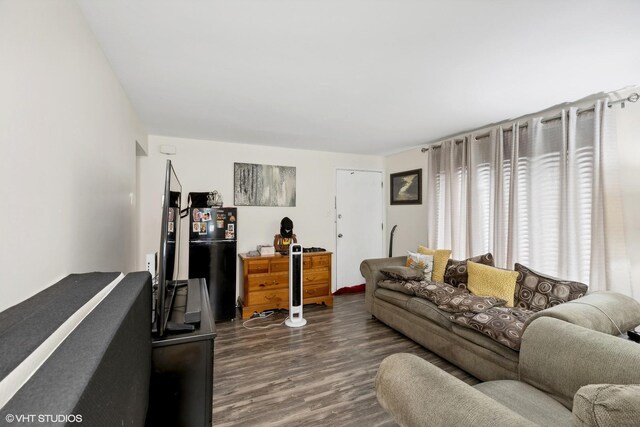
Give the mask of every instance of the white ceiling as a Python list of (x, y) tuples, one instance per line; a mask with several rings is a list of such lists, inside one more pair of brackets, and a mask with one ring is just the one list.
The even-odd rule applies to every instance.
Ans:
[(424, 0), (77, 0), (134, 106), (151, 134), (353, 153), (383, 154), (434, 141), (451, 134), (541, 110), (559, 103), (640, 83), (640, 0), (528, 0)]

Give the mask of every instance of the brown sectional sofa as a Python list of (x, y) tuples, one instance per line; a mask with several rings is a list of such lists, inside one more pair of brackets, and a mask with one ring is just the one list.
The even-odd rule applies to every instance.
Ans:
[[(390, 266), (403, 266), (406, 262), (406, 256), (364, 260), (359, 268), (366, 281), (365, 305), (367, 309), (375, 318), (393, 328), (437, 354), (484, 381), (504, 379), (518, 379), (519, 352), (511, 349), (474, 330), (452, 323), (449, 319), (449, 314), (438, 309), (436, 305), (427, 300), (400, 292), (379, 287), (378, 282), (384, 278), (380, 270)], [(604, 333), (614, 335), (640, 324), (640, 303), (629, 297), (611, 292), (599, 292), (590, 294), (573, 301), (540, 311), (528, 320), (527, 325), (541, 317), (553, 317)]]

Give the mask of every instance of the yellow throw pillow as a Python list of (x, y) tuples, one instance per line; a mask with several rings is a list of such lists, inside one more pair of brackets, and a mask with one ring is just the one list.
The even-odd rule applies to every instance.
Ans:
[(468, 280), (467, 287), (470, 292), (477, 295), (487, 296), (491, 296), (505, 300), (507, 307), (513, 307), (516, 282), (519, 273), (515, 271), (506, 270), (477, 263), (467, 260)]
[(421, 254), (428, 255), (433, 255), (434, 259), (433, 264), (432, 281), (443, 282), (447, 263), (449, 258), (451, 254), (451, 250), (446, 250), (438, 249), (434, 250), (423, 246), (419, 246), (417, 252)]

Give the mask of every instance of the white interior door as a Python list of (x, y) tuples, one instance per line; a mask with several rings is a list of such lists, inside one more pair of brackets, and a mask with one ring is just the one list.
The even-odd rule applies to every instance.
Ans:
[(383, 190), (382, 186), (383, 178), (382, 172), (349, 170), (337, 170), (336, 215), (336, 290), (343, 287), (352, 286), (364, 283), (364, 279), (360, 273), (359, 264), (365, 259), (382, 257), (384, 252), (383, 209)]

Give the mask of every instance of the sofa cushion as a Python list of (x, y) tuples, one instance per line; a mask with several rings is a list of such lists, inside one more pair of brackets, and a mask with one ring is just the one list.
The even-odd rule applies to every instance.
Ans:
[(467, 328), (466, 326), (462, 326), (452, 322), (452, 331), (458, 336), (474, 344), (499, 355), (505, 358), (517, 363), (519, 359), (519, 353), (516, 351), (494, 340), (480, 332), (474, 329)]
[(423, 272), (417, 271), (411, 267), (401, 266), (392, 266), (380, 269), (384, 276), (392, 280), (400, 280), (404, 281), (409, 280), (422, 280), (424, 276)]
[(573, 405), (573, 426), (579, 426), (627, 427), (637, 426), (640, 421), (640, 385), (591, 384), (581, 387), (575, 395)]
[(514, 269), (518, 274), (516, 282), (514, 306), (534, 311), (538, 311), (576, 299), (585, 295), (588, 289), (587, 285), (577, 282), (559, 279), (536, 272), (521, 264), (515, 263)]
[(444, 277), (444, 282), (458, 288), (467, 289), (468, 276), (467, 261), (470, 261), (490, 266), (494, 266), (494, 259), (491, 253), (472, 257), (462, 261), (449, 259)]
[(433, 255), (427, 255), (408, 251), (407, 256), (406, 267), (414, 269), (416, 273), (421, 274), (421, 279), (427, 280), (431, 280), (432, 276), (433, 266)]
[(412, 297), (404, 293), (387, 289), (382, 288), (378, 288), (375, 292), (376, 297), (388, 302), (401, 308), (406, 308), (407, 302)]
[(478, 384), (473, 387), (525, 418), (541, 426), (572, 426), (572, 413), (554, 398), (524, 382), (509, 380), (499, 380), (497, 381), (491, 381)]
[(450, 318), (453, 322), (463, 326), (480, 332), (495, 341), (516, 351), (520, 350), (521, 339), (525, 328), (525, 319), (533, 314), (531, 311), (513, 308), (501, 307), (494, 307), (479, 313), (470, 312), (453, 314)]
[(505, 270), (469, 261), (467, 262), (468, 276), (468, 290), (477, 295), (488, 295), (505, 300), (507, 307), (513, 307), (514, 303), (515, 284), (518, 274), (516, 271)]
[(431, 249), (423, 246), (419, 246), (417, 252), (421, 254), (428, 255), (432, 255), (434, 258), (433, 270), (431, 280), (440, 282), (444, 281), (444, 274), (446, 269), (447, 263), (451, 254), (451, 250), (447, 249)]
[(418, 316), (428, 319), (449, 330), (452, 328), (452, 322), (448, 319), (448, 314), (439, 309), (435, 304), (430, 301), (417, 297), (409, 299), (406, 306), (407, 311)]
[(413, 296), (414, 294), (412, 288), (405, 286), (406, 281), (399, 280), (395, 280), (386, 279), (378, 282), (378, 287), (398, 292), (401, 292), (405, 294)]

